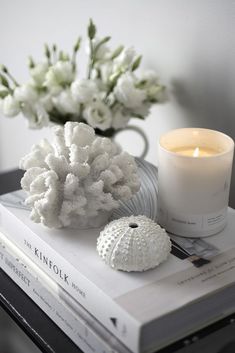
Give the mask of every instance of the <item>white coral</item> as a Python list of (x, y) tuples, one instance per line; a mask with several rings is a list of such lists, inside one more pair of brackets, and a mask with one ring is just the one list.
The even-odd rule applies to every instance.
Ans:
[(107, 212), (119, 206), (118, 200), (129, 200), (133, 194), (139, 190), (140, 183), (137, 174), (137, 167), (133, 157), (125, 152), (121, 152), (119, 147), (109, 139), (96, 136), (93, 128), (83, 123), (68, 122), (62, 127), (54, 127), (55, 138), (53, 144), (44, 139), (40, 144), (32, 146), (31, 152), (20, 160), (20, 168), (26, 170), (21, 182), (22, 188), (29, 194), (25, 203), (32, 208), (31, 219), (35, 222), (40, 222), (49, 227), (57, 228), (71, 226), (69, 227), (96, 225), (100, 215), (106, 217)]

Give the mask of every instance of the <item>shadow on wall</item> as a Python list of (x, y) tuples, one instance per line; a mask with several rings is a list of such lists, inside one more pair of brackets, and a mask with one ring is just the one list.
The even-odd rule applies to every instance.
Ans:
[[(209, 66), (201, 62), (200, 67), (196, 66), (191, 70), (190, 81), (176, 78), (172, 81), (172, 85), (175, 98), (177, 102), (183, 110), (187, 118), (186, 123), (187, 121), (188, 126), (192, 126), (213, 129), (223, 132), (235, 140), (235, 103), (233, 95), (234, 88), (230, 87), (231, 79), (227, 68), (221, 68), (216, 70), (213, 65)], [(230, 193), (230, 206), (235, 208), (235, 159), (233, 165), (233, 170)]]

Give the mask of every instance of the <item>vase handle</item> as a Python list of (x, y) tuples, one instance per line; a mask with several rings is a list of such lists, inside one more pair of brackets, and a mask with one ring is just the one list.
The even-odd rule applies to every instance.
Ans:
[(149, 150), (149, 142), (147, 137), (145, 133), (140, 127), (133, 125), (129, 125), (124, 128), (126, 129), (117, 130), (114, 135), (114, 139), (119, 133), (129, 130), (130, 130), (135, 132), (139, 134), (143, 140), (144, 144), (144, 147), (142, 153), (141, 152), (140, 156), (135, 156), (141, 158), (143, 158), (144, 159), (147, 154)]

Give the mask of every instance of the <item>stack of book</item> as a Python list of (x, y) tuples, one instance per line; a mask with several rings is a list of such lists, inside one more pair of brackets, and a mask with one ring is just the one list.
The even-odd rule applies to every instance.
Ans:
[[(235, 210), (228, 209), (228, 224), (222, 232), (205, 240), (181, 240), (174, 236), (172, 253), (168, 260), (155, 269), (142, 273), (126, 273), (109, 268), (99, 257), (96, 251), (96, 243), (100, 229), (87, 230), (65, 229), (53, 230), (34, 223), (29, 218), (29, 211), (22, 206), (22, 195), (20, 191), (1, 196), (0, 215), (0, 266), (59, 327), (85, 352), (101, 353), (108, 352), (129, 352), (138, 353), (153, 352), (227, 315), (235, 312)], [(208, 248), (208, 253), (203, 252), (203, 246)]]

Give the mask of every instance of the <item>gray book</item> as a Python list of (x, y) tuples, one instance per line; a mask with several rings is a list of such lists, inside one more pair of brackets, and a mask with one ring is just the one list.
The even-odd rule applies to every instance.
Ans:
[(119, 341), (76, 301), (43, 271), (18, 248), (0, 232), (0, 266), (3, 270), (50, 318), (79, 348), (86, 353), (130, 353), (130, 351)]

